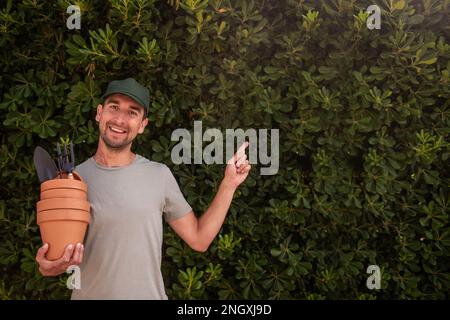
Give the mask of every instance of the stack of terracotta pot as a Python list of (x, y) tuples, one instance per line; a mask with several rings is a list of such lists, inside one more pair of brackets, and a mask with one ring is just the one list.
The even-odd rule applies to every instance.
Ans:
[(46, 256), (48, 260), (55, 260), (61, 258), (64, 252), (65, 248), (68, 244), (76, 245), (78, 243), (83, 243), (84, 238), (90, 219), (90, 204), (87, 199), (87, 185), (77, 173), (74, 171), (72, 175), (62, 174), (51, 180), (46, 181), (41, 184), (40, 201), (37, 202), (37, 222), (40, 228), (42, 241), (49, 244), (49, 250)]

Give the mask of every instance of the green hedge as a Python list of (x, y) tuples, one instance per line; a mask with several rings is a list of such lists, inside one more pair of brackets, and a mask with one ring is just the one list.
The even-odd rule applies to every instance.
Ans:
[[(33, 259), (41, 243), (34, 213), (40, 187), (31, 156), (38, 143), (51, 150), (61, 136), (74, 138), (80, 162), (96, 152), (97, 132), (94, 116), (100, 95), (110, 80), (133, 76), (151, 89), (150, 124), (136, 142), (134, 151), (170, 166), (190, 204), (199, 215), (207, 208), (223, 175), (224, 165), (174, 165), (170, 159), (172, 131), (177, 128), (193, 128), (194, 120), (203, 120), (203, 128), (280, 128), (280, 171), (274, 176), (260, 176), (258, 165), (238, 191), (221, 232), (206, 254), (192, 252), (166, 225), (163, 268), (168, 298), (319, 299), (448, 299), (450, 290), (450, 207), (449, 176), (450, 90), (449, 1), (412, 1), (396, 0), (370, 1), (254, 0), (188, 0), (150, 1), (144, 0), (76, 1), (82, 9), (81, 30), (70, 30), (66, 27), (68, 0), (48, 1), (3, 1), (0, 10), (0, 98), (1, 147), (0, 224), (0, 299), (45, 299), (68, 298), (70, 293), (65, 287), (66, 277), (42, 278)], [(366, 286), (368, 265), (379, 264), (382, 274), (381, 290), (369, 290)], [(381, 29), (368, 30), (366, 8), (373, 3), (381, 7)]]

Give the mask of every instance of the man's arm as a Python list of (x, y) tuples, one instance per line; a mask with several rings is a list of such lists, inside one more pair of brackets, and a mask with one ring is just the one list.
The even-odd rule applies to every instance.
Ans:
[(223, 223), (233, 198), (234, 193), (237, 188), (247, 177), (251, 167), (245, 154), (245, 149), (248, 145), (247, 141), (239, 149), (233, 157), (227, 164), (224, 177), (220, 185), (217, 193), (208, 209), (203, 214), (200, 218), (196, 217), (193, 211), (179, 219), (173, 220), (168, 222), (172, 229), (193, 249), (200, 252), (205, 252), (218, 233)]

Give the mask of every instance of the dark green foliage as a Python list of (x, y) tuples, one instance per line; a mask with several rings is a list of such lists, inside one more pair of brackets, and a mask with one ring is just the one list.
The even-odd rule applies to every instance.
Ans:
[[(151, 89), (150, 124), (134, 145), (135, 152), (170, 165), (187, 199), (199, 215), (207, 208), (223, 175), (223, 165), (173, 165), (170, 158), (172, 130), (193, 127), (193, 120), (203, 120), (203, 128), (280, 128), (280, 170), (275, 176), (260, 176), (258, 165), (237, 192), (221, 233), (204, 255), (193, 251), (168, 229), (165, 235), (163, 269), (169, 298), (243, 299), (442, 299), (450, 297), (450, 180), (449, 176), (450, 90), (449, 1), (414, 1), (392, 0), (377, 1), (382, 10), (380, 30), (368, 30), (365, 10), (373, 1), (336, 0), (222, 1), (218, 0), (128, 1), (77, 1), (82, 11), (81, 31), (66, 29), (68, 0), (44, 1), (3, 1), (0, 10), (1, 55), (0, 98), (1, 147), (0, 158), (0, 299), (29, 299), (68, 298), (64, 278), (42, 278), (33, 259), (41, 242), (34, 215), (39, 186), (32, 160), (32, 151), (38, 143), (51, 150), (61, 136), (73, 137), (81, 161), (96, 150), (97, 132), (94, 116), (102, 92), (110, 80), (133, 76)], [(382, 289), (371, 291), (366, 286), (368, 265), (378, 264), (382, 272)]]

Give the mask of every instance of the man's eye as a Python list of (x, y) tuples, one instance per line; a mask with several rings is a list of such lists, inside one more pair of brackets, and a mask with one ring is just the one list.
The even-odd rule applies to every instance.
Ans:
[(117, 110), (118, 108), (118, 106), (116, 105), (110, 105), (110, 109), (111, 107), (112, 109)]
[(137, 113), (133, 111), (130, 111), (129, 114), (133, 117), (137, 116)]

